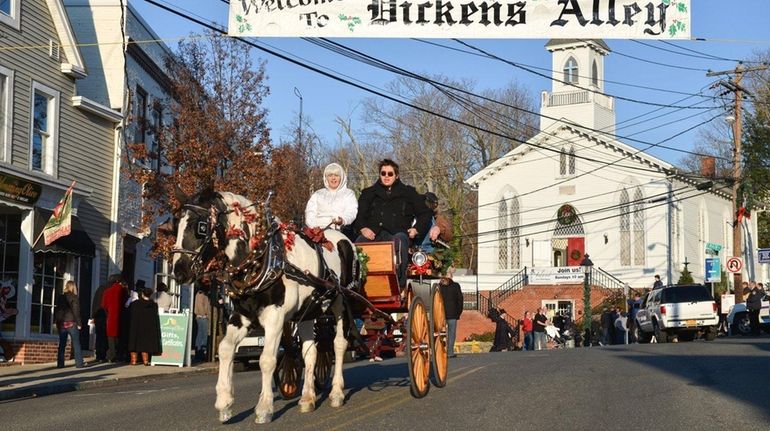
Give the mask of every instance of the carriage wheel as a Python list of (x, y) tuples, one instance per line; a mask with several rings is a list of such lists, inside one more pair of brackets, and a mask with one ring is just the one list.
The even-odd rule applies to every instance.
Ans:
[(321, 391), (329, 388), (331, 382), (332, 372), (334, 364), (334, 352), (330, 350), (325, 350), (323, 351), (319, 350), (314, 370), (315, 380), (315, 386), (317, 390)]
[(300, 383), (302, 372), (304, 366), (301, 356), (301, 348), (298, 339), (289, 335), (289, 328), (284, 328), (284, 334), (282, 335), (281, 344), (283, 351), (277, 358), (277, 367), (273, 375), (275, 384), (283, 399), (287, 400), (295, 398), (300, 394)]
[(447, 338), (447, 331), (448, 329), (445, 316), (444, 302), (439, 288), (436, 287), (432, 295), (431, 324), (431, 346), (432, 354), (431, 359), (433, 382), (436, 387), (443, 387), (446, 385), (447, 375), (447, 361), (448, 357)]
[(407, 329), (407, 342), (408, 362), (411, 385), (411, 394), (417, 398), (421, 398), (428, 394), (430, 386), (429, 378), (430, 366), (430, 338), (429, 334), (430, 326), (425, 306), (421, 298), (416, 297), (411, 304), (409, 312), (409, 319)]

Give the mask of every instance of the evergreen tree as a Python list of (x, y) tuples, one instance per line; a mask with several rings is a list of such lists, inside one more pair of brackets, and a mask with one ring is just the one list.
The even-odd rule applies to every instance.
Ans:
[(694, 283), (694, 281), (691, 273), (687, 267), (685, 266), (683, 270), (677, 283), (679, 285), (685, 285)]

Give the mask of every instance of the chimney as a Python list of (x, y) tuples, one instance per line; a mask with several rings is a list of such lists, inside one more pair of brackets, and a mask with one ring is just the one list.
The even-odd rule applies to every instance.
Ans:
[(704, 177), (713, 179), (716, 175), (715, 157), (711, 156), (701, 157), (701, 175)]

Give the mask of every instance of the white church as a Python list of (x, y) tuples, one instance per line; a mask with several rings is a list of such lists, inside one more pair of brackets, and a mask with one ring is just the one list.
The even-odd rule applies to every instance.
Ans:
[[(650, 288), (655, 274), (659, 274), (664, 284), (677, 282), (686, 261), (696, 283), (704, 281), (705, 259), (713, 256), (716, 249), (723, 267), (727, 257), (732, 256), (732, 217), (731, 190), (726, 185), (679, 171), (672, 165), (615, 139), (615, 99), (604, 94), (604, 59), (612, 50), (601, 40), (567, 40), (550, 40), (545, 46), (552, 54), (553, 86), (551, 91), (542, 91), (540, 130), (536, 136), (470, 177), (466, 182), (478, 190), (478, 277), (462, 277), (463, 290), (494, 290), (526, 267), (530, 284), (582, 283), (583, 273), (579, 265), (587, 253), (594, 265), (632, 288)], [(744, 281), (752, 276), (757, 227), (756, 217), (744, 221)]]

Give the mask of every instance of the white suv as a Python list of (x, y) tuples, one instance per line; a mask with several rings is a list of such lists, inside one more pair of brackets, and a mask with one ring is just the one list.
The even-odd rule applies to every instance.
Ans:
[(675, 336), (679, 341), (692, 341), (699, 332), (704, 334), (707, 341), (716, 339), (718, 322), (717, 307), (709, 290), (703, 285), (676, 285), (653, 290), (644, 296), (642, 304), (636, 315), (635, 329), (638, 342), (649, 342), (654, 334), (658, 343), (672, 342)]

